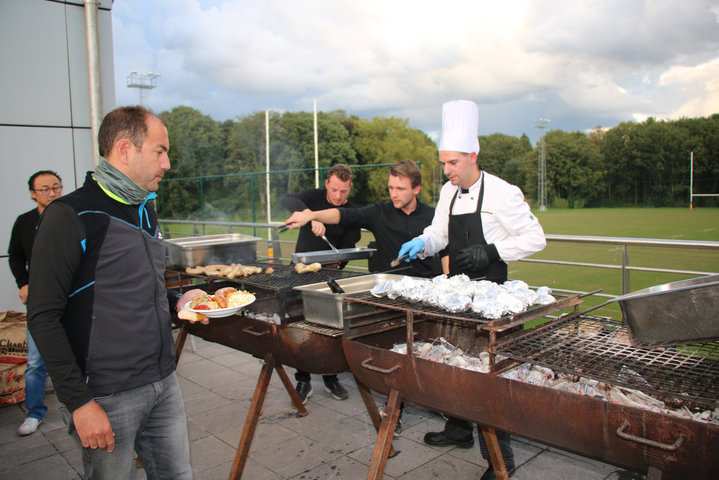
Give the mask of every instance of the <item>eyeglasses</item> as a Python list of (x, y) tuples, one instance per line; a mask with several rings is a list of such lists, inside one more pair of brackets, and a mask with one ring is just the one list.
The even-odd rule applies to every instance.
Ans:
[(40, 192), (42, 195), (49, 195), (51, 190), (55, 193), (60, 193), (62, 190), (62, 185), (55, 185), (51, 187), (43, 187), (39, 189), (32, 189), (36, 192)]

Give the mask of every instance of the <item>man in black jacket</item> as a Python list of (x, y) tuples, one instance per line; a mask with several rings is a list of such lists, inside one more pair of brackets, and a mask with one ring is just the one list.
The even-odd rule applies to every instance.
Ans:
[[(31, 176), (28, 182), (31, 198), (37, 203), (37, 207), (17, 217), (12, 230), (8, 251), (9, 264), (19, 290), (18, 296), (23, 304), (27, 303), (29, 263), (37, 225), (41, 214), (50, 203), (62, 195), (62, 185), (60, 177), (56, 172), (47, 170), (37, 172)], [(44, 418), (48, 408), (44, 403), (47, 373), (45, 365), (32, 337), (28, 330), (27, 341), (27, 364), (25, 372), (25, 403), (28, 413), (26, 418), (18, 429), (18, 434), (22, 436), (34, 433)]]
[[(282, 197), (282, 205), (289, 210), (295, 212), (308, 212), (330, 208), (349, 208), (354, 206), (348, 199), (352, 186), (352, 173), (350, 168), (343, 164), (336, 164), (329, 169), (325, 183), (325, 189), (310, 189), (295, 193), (289, 193)], [(311, 222), (300, 230), (295, 248), (295, 252), (308, 252), (326, 250), (331, 248), (322, 237), (325, 236), (336, 249), (353, 248), (361, 236), (361, 229), (355, 226), (349, 227), (333, 225), (326, 226), (319, 222)], [(310, 373), (299, 370), (294, 374), (297, 382), (296, 391), (304, 404), (313, 394)], [(347, 390), (340, 384), (337, 375), (324, 375), (323, 379), (325, 390), (337, 400), (343, 400), (348, 398)], [(340, 268), (344, 268), (347, 262), (336, 264)]]
[(65, 409), (68, 432), (81, 443), (86, 478), (129, 479), (133, 468), (133, 450), (138, 451), (148, 478), (192, 479), (185, 414), (175, 367), (175, 356), (171, 327), (170, 308), (182, 306), (187, 300), (168, 293), (164, 281), (164, 246), (154, 209), (148, 202), (155, 197), (159, 182), (170, 167), (168, 132), (162, 120), (142, 107), (123, 107), (110, 112), (103, 121), (99, 133), (100, 159), (94, 172), (88, 172), (84, 185), (74, 192), (52, 203), (41, 218), (32, 253), (28, 307), (30, 330), (44, 359), (58, 396)]

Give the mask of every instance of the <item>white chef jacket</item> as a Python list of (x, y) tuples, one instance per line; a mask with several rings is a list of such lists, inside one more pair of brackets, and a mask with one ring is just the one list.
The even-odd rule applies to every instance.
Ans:
[(425, 243), (424, 250), (418, 255), (419, 259), (431, 256), (445, 248), (448, 243), (449, 209), (452, 198), (456, 191), (457, 195), (451, 214), (466, 214), (476, 212), (482, 178), (484, 178), (484, 191), (481, 215), (484, 236), (487, 244), (494, 244), (502, 260), (507, 261), (516, 261), (542, 250), (546, 245), (545, 234), (537, 219), (531, 212), (520, 189), (496, 176), (482, 171), (479, 180), (469, 188), (469, 194), (462, 194), (459, 186), (454, 186), (449, 181), (443, 185), (432, 222), (420, 236)]

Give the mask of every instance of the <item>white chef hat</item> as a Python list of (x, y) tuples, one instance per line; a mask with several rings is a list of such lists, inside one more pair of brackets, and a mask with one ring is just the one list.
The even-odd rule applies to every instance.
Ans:
[(468, 100), (453, 100), (443, 104), (442, 111), (442, 128), (439, 146), (439, 151), (454, 151), (466, 153), (479, 153), (480, 149), (478, 139), (478, 106), (475, 102)]

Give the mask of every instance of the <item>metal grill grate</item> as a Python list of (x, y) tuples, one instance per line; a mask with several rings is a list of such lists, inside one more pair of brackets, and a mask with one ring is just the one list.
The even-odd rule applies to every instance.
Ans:
[(343, 330), (315, 324), (305, 321), (300, 321), (289, 324), (287, 327), (298, 328), (319, 334), (331, 337), (338, 337), (343, 335)]
[(266, 274), (262, 273), (233, 279), (229, 279), (224, 277), (210, 277), (203, 275), (191, 275), (184, 272), (178, 272), (170, 271), (171, 273), (179, 275), (184, 278), (198, 278), (208, 281), (225, 281), (239, 284), (239, 289), (258, 288), (265, 288), (274, 290), (279, 293), (283, 293), (291, 289), (296, 286), (301, 286), (316, 283), (325, 282), (331, 278), (338, 279), (360, 276), (366, 274), (362, 272), (348, 271), (336, 269), (326, 269), (324, 268), (317, 272), (312, 272), (299, 274), (294, 270), (294, 266), (290, 265), (262, 263), (248, 263), (247, 266), (257, 266), (265, 269), (270, 266), (274, 269), (274, 273), (270, 274)]
[(503, 325), (515, 320), (527, 321), (542, 317), (550, 313), (556, 312), (574, 305), (573, 300), (578, 299), (578, 296), (563, 298), (549, 305), (537, 305), (530, 307), (527, 311), (512, 315), (507, 315), (499, 319), (489, 319), (471, 311), (456, 313), (451, 313), (441, 308), (435, 307), (421, 303), (412, 302), (402, 298), (375, 297), (370, 292), (360, 292), (356, 293), (345, 294), (345, 300), (352, 302), (364, 303), (374, 306), (404, 311), (410, 311), (416, 314), (448, 319), (454, 322), (477, 324), (491, 326)]
[(686, 401), (694, 402), (713, 409), (719, 406), (719, 342), (650, 349), (631, 346), (626, 328), (608, 318), (585, 315), (571, 318), (563, 318), (530, 330), (523, 335), (499, 343), (492, 351), (518, 361), (544, 366), (558, 372), (597, 380), (675, 399), (682, 403)]

